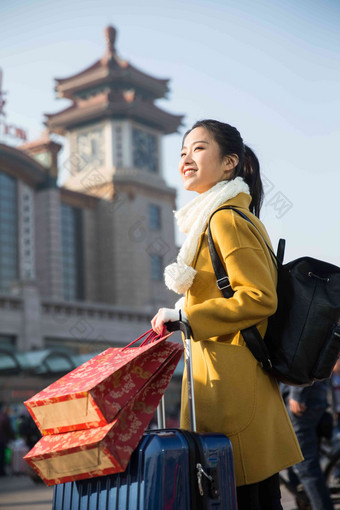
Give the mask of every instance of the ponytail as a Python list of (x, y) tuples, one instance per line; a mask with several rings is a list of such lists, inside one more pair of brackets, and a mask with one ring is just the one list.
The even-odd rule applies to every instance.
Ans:
[(261, 208), (263, 201), (263, 187), (260, 175), (260, 165), (257, 157), (253, 151), (246, 145), (244, 145), (244, 158), (242, 167), (239, 171), (235, 173), (234, 177), (239, 176), (243, 177), (244, 181), (248, 184), (250, 190), (250, 194), (252, 198), (250, 206), (250, 211), (259, 217)]

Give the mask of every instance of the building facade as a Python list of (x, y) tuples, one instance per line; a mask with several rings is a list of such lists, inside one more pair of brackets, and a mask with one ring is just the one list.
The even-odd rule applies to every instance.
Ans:
[[(67, 372), (92, 355), (110, 346), (124, 345), (150, 328), (150, 319), (160, 306), (173, 306), (176, 297), (164, 287), (163, 268), (176, 257), (173, 214), (177, 192), (166, 184), (162, 169), (162, 139), (164, 135), (176, 132), (183, 117), (165, 112), (154, 104), (155, 100), (164, 96), (168, 90), (168, 80), (160, 80), (142, 72), (118, 57), (115, 47), (116, 30), (109, 26), (106, 30), (107, 51), (103, 57), (87, 69), (69, 78), (56, 80), (56, 94), (71, 101), (70, 106), (58, 113), (46, 115), (46, 130), (40, 139), (16, 148), (0, 143), (0, 401), (23, 401), (58, 375)], [(53, 140), (53, 133), (65, 136), (69, 149), (69, 156), (61, 168), (57, 158), (62, 145)], [(59, 172), (63, 173), (64, 185), (57, 186)]]

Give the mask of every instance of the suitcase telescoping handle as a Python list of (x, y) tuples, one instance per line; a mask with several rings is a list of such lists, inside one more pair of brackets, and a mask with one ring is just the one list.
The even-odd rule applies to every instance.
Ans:
[[(180, 331), (184, 334), (185, 340), (184, 339), (185, 351), (184, 349), (187, 374), (188, 404), (189, 404), (189, 419), (191, 431), (197, 432), (196, 423), (195, 400), (194, 395), (193, 373), (192, 368), (192, 361), (191, 338), (192, 334), (190, 326), (187, 321), (177, 321), (173, 322), (167, 322), (166, 327), (169, 332)], [(159, 409), (160, 414), (161, 412), (161, 407), (164, 411), (164, 400)]]

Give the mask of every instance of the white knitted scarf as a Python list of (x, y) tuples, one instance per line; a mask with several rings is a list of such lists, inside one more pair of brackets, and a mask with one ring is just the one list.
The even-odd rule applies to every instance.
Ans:
[(188, 234), (179, 252), (176, 262), (167, 266), (164, 271), (165, 283), (168, 288), (179, 294), (185, 293), (191, 286), (197, 272), (191, 265), (193, 261), (197, 249), (200, 236), (205, 230), (212, 212), (227, 201), (235, 197), (240, 193), (245, 193), (249, 194), (249, 187), (240, 176), (230, 181), (221, 181), (207, 191), (197, 196), (185, 206), (176, 212), (175, 215), (180, 232)]

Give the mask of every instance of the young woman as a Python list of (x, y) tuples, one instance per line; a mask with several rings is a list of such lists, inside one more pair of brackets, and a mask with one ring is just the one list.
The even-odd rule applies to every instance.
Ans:
[[(278, 471), (302, 461), (300, 449), (275, 380), (263, 371), (245, 344), (240, 331), (255, 324), (263, 337), (266, 330), (268, 317), (275, 312), (277, 305), (276, 287), (277, 271), (262, 237), (254, 227), (232, 210), (218, 211), (212, 218), (210, 226), (215, 246), (225, 266), (234, 293), (233, 297), (226, 299), (218, 288), (208, 249), (207, 226), (212, 213), (222, 205), (232, 205), (245, 213), (257, 227), (270, 246), (270, 241), (264, 227), (258, 218), (263, 196), (258, 160), (252, 150), (245, 145), (237, 129), (227, 124), (212, 120), (204, 120), (196, 123), (184, 136), (179, 165), (179, 170), (185, 189), (197, 192), (198, 196), (175, 214), (180, 230), (188, 235), (175, 262), (165, 269), (165, 283), (171, 289), (185, 296), (177, 304), (175, 310), (161, 308), (152, 320), (152, 328), (159, 333), (165, 322), (178, 320), (180, 314), (188, 319), (193, 332), (192, 350), (197, 426), (199, 432), (217, 432), (226, 434), (232, 442), (239, 510), (281, 510)], [(189, 429), (186, 377), (184, 372), (182, 394), (181, 427)]]

